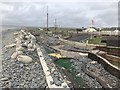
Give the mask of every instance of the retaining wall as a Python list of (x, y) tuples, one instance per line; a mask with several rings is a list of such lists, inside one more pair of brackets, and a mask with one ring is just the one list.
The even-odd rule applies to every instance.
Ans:
[(110, 63), (104, 58), (96, 54), (89, 52), (88, 54), (88, 58), (92, 59), (93, 60), (98, 62), (99, 63), (103, 65), (101, 66), (105, 67), (103, 68), (113, 75), (120, 79), (120, 69)]

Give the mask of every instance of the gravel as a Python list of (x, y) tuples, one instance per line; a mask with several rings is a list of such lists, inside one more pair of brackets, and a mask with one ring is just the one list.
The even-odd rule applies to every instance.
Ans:
[(87, 68), (88, 70), (93, 72), (93, 71), (98, 74), (99, 74), (100, 77), (110, 84), (110, 86), (115, 87), (113, 88), (118, 88), (118, 83), (120, 80), (114, 76), (112, 75), (104, 69), (102, 65), (96, 62), (97, 63), (93, 64), (90, 62), (87, 63)]
[(49, 66), (49, 69), (51, 73), (52, 79), (53, 77), (54, 82), (51, 82), (52, 85), (53, 83), (58, 86), (62, 86), (61, 85), (64, 81), (62, 80), (64, 80), (61, 73), (59, 71), (56, 66), (53, 62), (51, 58), (47, 55), (45, 50), (44, 47), (41, 46), (41, 50), (43, 53), (44, 59), (45, 57), (46, 62)]
[[(29, 63), (30, 64), (25, 64), (15, 59), (11, 59), (10, 57), (15, 50), (15, 48), (11, 48), (6, 51), (4, 47), (2, 49), (3, 53), (2, 66), (2, 75), (1, 79), (2, 81), (0, 83), (1, 86), (0, 87), (5, 88), (40, 88), (38, 87), (43, 88), (49, 87), (48, 86), (46, 82), (45, 77), (41, 64), (40, 64), (38, 56), (36, 50), (34, 52), (30, 51), (27, 51), (27, 50), (23, 53), (29, 56), (33, 59), (33, 62)], [(15, 38), (13, 38), (12, 32), (9, 34), (4, 34), (4, 37), (3, 46), (8, 45), (10, 43), (14, 43)]]
[(81, 70), (82, 64), (85, 63), (87, 64), (86, 69), (90, 71), (94, 71), (95, 73), (100, 75), (102, 79), (103, 78), (106, 82), (107, 80), (109, 84), (110, 82), (110, 86), (112, 86), (114, 88), (118, 88), (119, 86), (118, 87), (118, 82), (120, 82), (120, 80), (114, 76), (112, 75), (104, 69), (102, 65), (96, 62), (97, 63), (93, 64), (91, 62), (92, 60), (86, 57), (80, 57), (82, 58), (78, 58), (80, 59), (78, 60), (71, 59), (70, 62), (72, 62), (72, 67), (76, 69), (76, 70), (79, 74), (79, 78), (80, 76), (86, 83), (89, 87), (94, 88), (102, 88), (102, 87), (97, 80), (92, 78), (86, 74)]

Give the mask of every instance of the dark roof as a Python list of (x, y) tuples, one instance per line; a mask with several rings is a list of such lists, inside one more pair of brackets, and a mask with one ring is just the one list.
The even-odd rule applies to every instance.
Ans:
[(107, 46), (109, 46), (120, 47), (120, 36), (105, 36), (101, 38), (103, 39), (101, 40), (105, 40), (107, 44)]

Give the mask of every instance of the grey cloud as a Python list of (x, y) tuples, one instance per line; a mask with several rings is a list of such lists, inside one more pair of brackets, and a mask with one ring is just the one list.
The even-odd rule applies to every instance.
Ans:
[(74, 3), (70, 2), (64, 3), (58, 3), (50, 2), (52, 3), (44, 2), (31, 3), (27, 2), (28, 3), (22, 2), (18, 3), (18, 2), (16, 3), (1, 3), (7, 5), (8, 5), (13, 7), (12, 11), (4, 10), (3, 9), (2, 13), (4, 16), (3, 20), (3, 24), (7, 24), (22, 25), (31, 25), (46, 26), (46, 7), (48, 4), (49, 8), (49, 26), (53, 26), (54, 24), (54, 19), (57, 18), (57, 23), (62, 26), (67, 27), (83, 27), (81, 26), (89, 27), (92, 19), (94, 19), (95, 23), (95, 24), (97, 27), (102, 26), (115, 26), (117, 25), (116, 21), (117, 15), (117, 6), (116, 8), (117, 3), (111, 2), (105, 2), (107, 3), (99, 2), (86, 2), (88, 3), (82, 2)]

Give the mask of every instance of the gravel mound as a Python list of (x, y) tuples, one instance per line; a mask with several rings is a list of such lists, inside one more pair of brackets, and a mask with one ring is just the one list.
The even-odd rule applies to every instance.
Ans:
[(31, 57), (33, 61), (29, 63), (30, 64), (20, 62), (16, 59), (12, 59), (11, 56), (13, 53), (14, 51), (15, 53), (15, 49), (14, 47), (6, 50), (4, 47), (4, 46), (14, 42), (15, 38), (14, 39), (11, 33), (9, 35), (8, 33), (4, 35), (3, 45), (2, 52), (3, 50), (2, 55), (3, 55), (2, 62), (2, 75), (0, 83), (0, 87), (3, 88), (47, 88), (48, 86), (46, 82), (45, 76), (41, 65), (39, 61), (38, 54), (37, 56), (37, 52), (36, 50), (34, 51), (30, 51), (26, 50), (23, 52), (25, 56), (26, 55)]
[(11, 88), (11, 87), (18, 88), (24, 88), (22, 87), (29, 88), (36, 88), (43, 87), (43, 88), (47, 87), (46, 81), (45, 80), (45, 76), (40, 63), (39, 62), (38, 55), (37, 57), (36, 52), (32, 52), (31, 55), (29, 54), (33, 59), (33, 62), (29, 63), (30, 64), (25, 64), (20, 62), (17, 60), (11, 59), (13, 60), (9, 59), (4, 59), (2, 63), (3, 68), (2, 73), (2, 78), (0, 79), (3, 79), (1, 83), (2, 84), (1, 87), (6, 88), (6, 87)]

